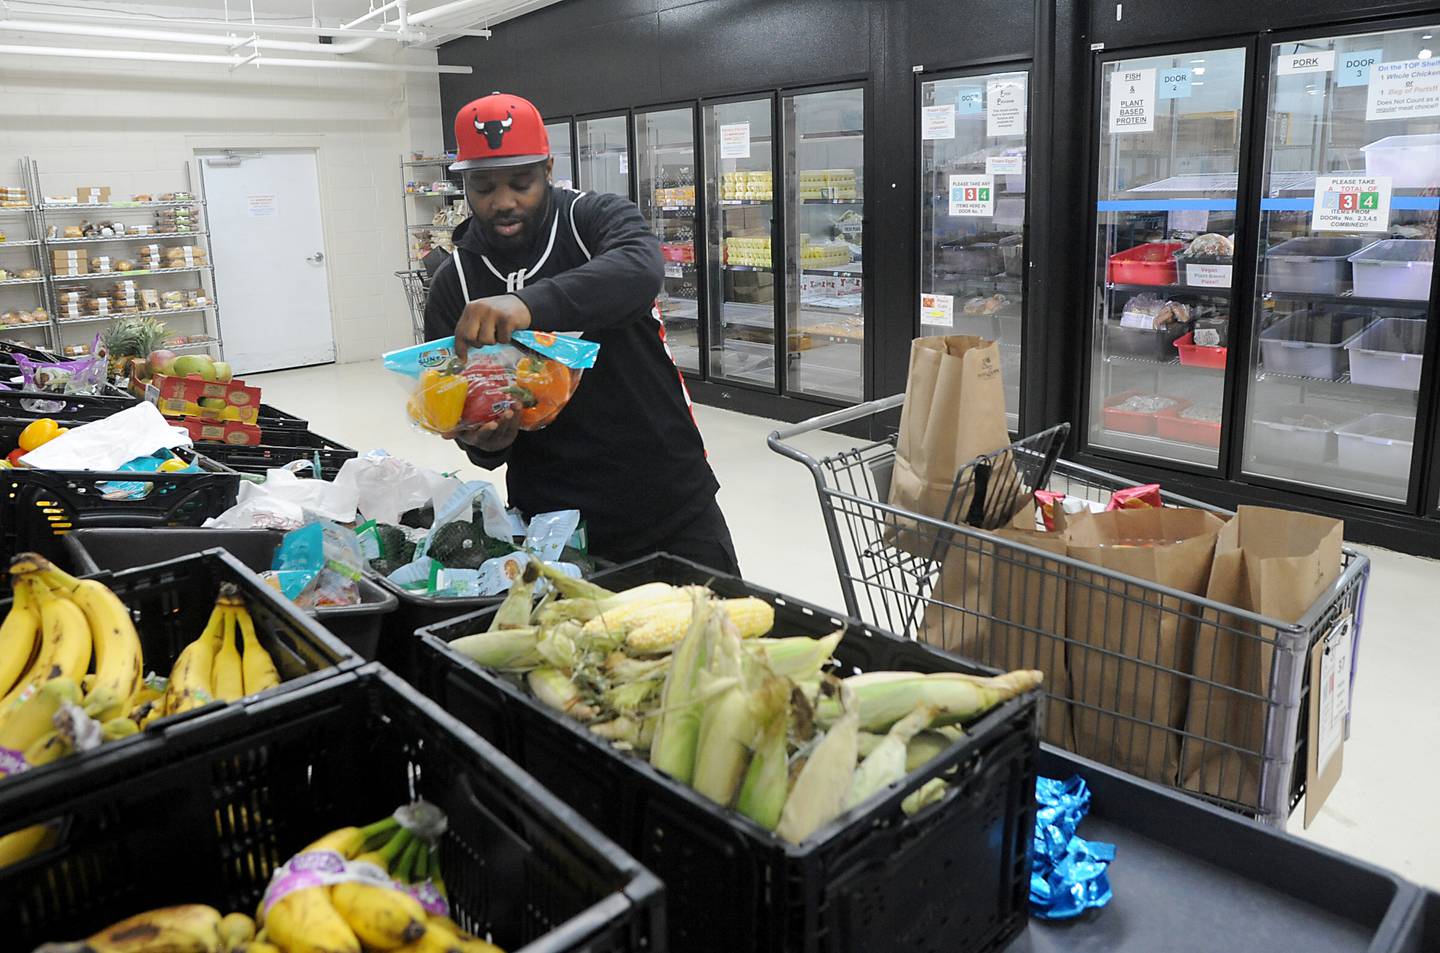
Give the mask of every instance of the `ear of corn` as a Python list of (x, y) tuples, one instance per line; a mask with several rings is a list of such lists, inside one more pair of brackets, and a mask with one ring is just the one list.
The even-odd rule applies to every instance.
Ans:
[(497, 610), (491, 622), (490, 630), (494, 631), (510, 628), (522, 628), (530, 625), (531, 608), (536, 580), (540, 577), (539, 561), (531, 560), (524, 568), (521, 578), (513, 581), (509, 591)]
[(723, 806), (728, 806), (734, 798), (746, 769), (749, 750), (754, 741), (757, 729), (749, 693), (742, 677), (742, 650), (737, 632), (720, 625), (717, 613), (710, 620), (710, 627), (720, 629), (713, 646), (708, 676), (702, 683), (728, 685), (722, 689), (706, 687), (705, 692), (715, 694), (714, 699), (703, 706), (700, 719), (693, 776), (690, 784), (697, 792)]
[(895, 724), (869, 755), (865, 757), (855, 772), (846, 801), (846, 809), (852, 808), (889, 785), (902, 779), (906, 773), (907, 748), (912, 739), (930, 724), (938, 712), (934, 707), (921, 706)]
[(844, 634), (843, 629), (823, 638), (796, 637), (779, 639), (754, 639), (746, 643), (746, 648), (763, 660), (773, 674), (801, 680), (817, 675), (830, 658)]
[(650, 703), (652, 699), (659, 695), (663, 682), (658, 678), (628, 682), (616, 685), (605, 692), (604, 697), (607, 707), (624, 715), (636, 715)]
[(676, 589), (667, 587), (666, 591), (640, 597), (606, 610), (588, 620), (585, 624), (582, 633), (583, 638), (591, 643), (618, 646), (623, 644), (630, 630), (646, 621), (650, 614), (658, 612), (661, 606), (682, 606), (682, 617), (688, 622), (693, 597), (690, 589)]
[(539, 633), (536, 628), (521, 628), (489, 631), (459, 638), (449, 643), (452, 648), (482, 665), (501, 671), (527, 670), (540, 664), (541, 658), (537, 651)]
[(860, 724), (859, 711), (853, 691), (841, 681), (839, 687), (841, 714), (812, 751), (786, 799), (776, 831), (777, 835), (793, 843), (801, 843), (821, 827), (841, 814), (850, 788), (856, 765)]
[(536, 668), (527, 675), (527, 683), (532, 693), (544, 704), (578, 720), (585, 721), (593, 720), (599, 713), (594, 707), (585, 703), (579, 690), (565, 673), (553, 668)]
[(640, 740), (641, 728), (640, 724), (631, 718), (623, 715), (606, 722), (591, 724), (590, 729), (594, 734), (614, 742), (620, 742), (634, 746), (638, 746)]
[(921, 732), (911, 739), (906, 749), (905, 769), (907, 773), (914, 772), (945, 752), (957, 739), (953, 739), (938, 731), (929, 730)]
[[(1021, 670), (990, 678), (961, 677), (952, 679), (948, 673), (921, 675), (913, 673), (908, 677), (866, 679), (864, 675), (846, 679), (858, 699), (860, 727), (867, 731), (885, 731), (921, 704), (937, 708), (937, 722), (946, 723), (970, 719), (1009, 699), (1039, 687), (1044, 676), (1039, 671)], [(841, 708), (834, 698), (820, 699), (816, 706), (817, 719), (822, 724), (832, 724), (841, 717)]]
[[(688, 617), (684, 605), (672, 604), (658, 607), (639, 624), (630, 630), (625, 637), (626, 650), (637, 655), (654, 654), (671, 650), (685, 633)], [(754, 597), (720, 600), (716, 606), (736, 628), (741, 638), (754, 638), (769, 632), (774, 624), (774, 609), (770, 604)]]
[(769, 677), (756, 692), (755, 708), (760, 734), (737, 799), (736, 810), (768, 829), (773, 831), (779, 822), (788, 791), (788, 768), (787, 745), (789, 722), (791, 685), (785, 678)]
[(634, 587), (603, 599), (579, 598), (563, 599), (545, 608), (542, 621), (548, 623), (570, 620), (586, 622), (605, 612), (615, 610), (632, 603), (650, 600), (677, 592), (676, 588), (664, 583), (656, 582)]
[(914, 815), (926, 806), (938, 802), (943, 796), (946, 789), (946, 783), (940, 778), (933, 778), (902, 801), (902, 811), (908, 816)]
[(571, 622), (554, 626), (544, 629), (536, 645), (536, 650), (539, 655), (548, 665), (561, 669), (570, 669), (575, 665), (579, 654), (574, 638), (580, 629), (579, 624)]
[(560, 594), (565, 599), (576, 599), (598, 601), (603, 601), (614, 596), (613, 592), (586, 580), (573, 578), (542, 560), (532, 560), (532, 564), (538, 565), (538, 571)]
[(710, 624), (714, 613), (710, 600), (700, 593), (691, 593), (692, 618), (685, 636), (675, 653), (663, 687), (659, 714), (655, 720), (654, 736), (650, 748), (650, 763), (683, 783), (688, 783), (693, 776), (700, 717), (699, 704), (697, 700), (699, 676), (707, 664), (712, 635), (719, 630)]

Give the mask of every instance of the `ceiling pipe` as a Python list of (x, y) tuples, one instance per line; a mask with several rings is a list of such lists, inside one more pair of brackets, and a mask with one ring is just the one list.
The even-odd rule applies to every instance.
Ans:
[[(6, 19), (0, 21), (0, 32), (18, 32), (114, 39), (166, 42), (190, 45), (204, 45), (231, 48), (238, 43), (247, 44), (252, 41), (247, 37), (226, 36), (95, 25), (76, 23), (54, 23)], [(358, 49), (362, 49), (379, 40), (360, 41), (350, 44), (329, 44), (256, 38), (255, 43), (261, 49), (289, 52), (324, 53), (346, 52), (345, 47), (359, 43)]]
[[(219, 55), (32, 46), (27, 45), (0, 44), (0, 54), (68, 58), (121, 60), (219, 65), (235, 67), (246, 61), (244, 57)], [(464, 66), (392, 64), (345, 60), (331, 60), (266, 57), (262, 61), (265, 66), (330, 69), (357, 71), (444, 74), (470, 74), (473, 68)]]
[(344, 30), (354, 28), (369, 20), (401, 5), (402, 0), (391, 0), (378, 8), (374, 8), (364, 15), (343, 25)]
[[(21, 9), (12, 4), (4, 6), (11, 16), (40, 17), (47, 19), (107, 25), (114, 24), (160, 24), (168, 28), (219, 30), (241, 29), (260, 34), (297, 34), (311, 36), (353, 36), (375, 40), (402, 41), (401, 36), (390, 30), (349, 29), (339, 26), (279, 24), (262, 22), (220, 21), (211, 19), (173, 18), (156, 19), (124, 14), (95, 11), (79, 13), (54, 9)], [(492, 34), (488, 29), (474, 30), (444, 27), (445, 34), (489, 38)], [(431, 25), (430, 18), (435, 10), (410, 14), (409, 19), (411, 25)], [(344, 48), (346, 44), (323, 44), (328, 53)], [(477, 6), (487, 0), (462, 0), (466, 6)]]

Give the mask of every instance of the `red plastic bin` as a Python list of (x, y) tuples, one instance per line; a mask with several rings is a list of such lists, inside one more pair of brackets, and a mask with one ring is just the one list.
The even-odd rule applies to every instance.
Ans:
[(1175, 346), (1179, 353), (1179, 358), (1182, 365), (1219, 369), (1225, 369), (1228, 349), (1224, 347), (1202, 346), (1193, 344), (1193, 331), (1176, 340)]
[(1102, 414), (1105, 429), (1114, 432), (1129, 433), (1148, 436), (1157, 434), (1157, 418), (1172, 417), (1191, 406), (1191, 402), (1173, 397), (1177, 402), (1174, 406), (1155, 413), (1146, 413), (1116, 409), (1117, 405), (1134, 396), (1143, 395), (1144, 391), (1132, 390), (1106, 398)]
[(1185, 418), (1176, 413), (1171, 416), (1156, 416), (1156, 435), (1161, 438), (1188, 444), (1219, 449), (1221, 435), (1221, 423)]
[(1174, 254), (1185, 247), (1185, 242), (1153, 242), (1142, 244), (1112, 255), (1108, 258), (1108, 281), (1112, 283), (1138, 285), (1171, 285), (1177, 283), (1177, 269)]

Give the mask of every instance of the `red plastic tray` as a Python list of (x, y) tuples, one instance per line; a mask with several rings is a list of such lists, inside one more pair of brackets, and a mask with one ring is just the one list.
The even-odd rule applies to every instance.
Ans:
[(1177, 268), (1173, 255), (1186, 246), (1184, 242), (1152, 242), (1142, 244), (1110, 256), (1108, 260), (1108, 280), (1113, 283), (1139, 285), (1168, 285), (1177, 283)]
[(1134, 396), (1145, 393), (1138, 390), (1132, 390), (1107, 398), (1102, 414), (1105, 429), (1115, 432), (1129, 433), (1148, 436), (1157, 434), (1157, 419), (1174, 416), (1190, 406), (1191, 402), (1171, 397), (1178, 401), (1176, 405), (1158, 413), (1146, 413), (1118, 410), (1115, 406)]
[(1219, 449), (1221, 435), (1221, 423), (1180, 417), (1178, 412), (1172, 416), (1156, 416), (1156, 435), (1162, 438), (1179, 442)]
[(1179, 358), (1182, 365), (1221, 369), (1226, 367), (1228, 349), (1224, 347), (1201, 346), (1193, 344), (1193, 331), (1176, 340), (1175, 345), (1179, 353)]

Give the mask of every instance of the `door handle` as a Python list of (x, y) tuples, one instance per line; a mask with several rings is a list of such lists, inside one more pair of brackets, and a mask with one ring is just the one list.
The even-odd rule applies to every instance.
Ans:
[(322, 263), (325, 257), (323, 252), (318, 252), (311, 256), (307, 256), (305, 260), (314, 263)]

